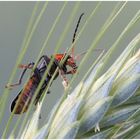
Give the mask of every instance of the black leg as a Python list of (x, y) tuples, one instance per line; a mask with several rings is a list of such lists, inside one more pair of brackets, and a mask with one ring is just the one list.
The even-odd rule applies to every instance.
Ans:
[[(45, 55), (41, 56), (37, 63), (37, 67), (35, 68), (34, 73), (37, 77), (40, 82), (41, 78), (40, 72), (46, 70), (46, 67), (50, 60), (47, 56), (48, 55)], [(39, 68), (39, 64), (42, 59), (46, 62), (45, 63), (44, 66), (40, 67)]]
[(41, 56), (38, 62), (37, 61), (37, 65), (42, 59), (44, 59), (47, 65), (50, 61), (50, 60), (47, 55), (42, 55), (44, 56)]

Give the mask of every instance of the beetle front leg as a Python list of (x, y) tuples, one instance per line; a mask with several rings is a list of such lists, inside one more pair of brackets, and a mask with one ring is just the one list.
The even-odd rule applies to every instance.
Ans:
[(62, 82), (62, 83), (65, 89), (68, 85), (68, 81), (63, 70), (59, 70), (59, 73), (63, 81)]
[(73, 69), (65, 73), (68, 74), (72, 74), (72, 75), (76, 73), (78, 71), (75, 69)]
[(11, 84), (10, 85), (8, 84), (4, 87), (7, 88), (12, 89), (12, 88), (21, 84), (23, 77), (25, 73), (29, 67), (33, 67), (34, 63), (32, 63), (34, 62), (30, 63), (27, 65), (25, 66), (28, 66), (24, 68), (23, 72), (22, 72), (20, 77), (17, 83)]

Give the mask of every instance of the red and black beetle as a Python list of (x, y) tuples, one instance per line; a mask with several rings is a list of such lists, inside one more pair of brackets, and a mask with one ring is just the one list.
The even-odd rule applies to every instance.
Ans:
[[(20, 114), (26, 112), (29, 106), (36, 89), (37, 89), (38, 86), (50, 62), (50, 58), (46, 55), (43, 55), (39, 60), (36, 67), (30, 77), (24, 89), (22, 89), (15, 99), (13, 101), (11, 105), (11, 113), (14, 109), (14, 114)], [(59, 73), (65, 83), (68, 83), (66, 78), (65, 75), (70, 74), (75, 74), (77, 69), (76, 61), (83, 53), (80, 54), (74, 57), (74, 47), (72, 47), (71, 54), (69, 55), (67, 55), (67, 57), (62, 65), (60, 65), (60, 61), (65, 58), (66, 54), (67, 53), (61, 54), (55, 54), (54, 59), (54, 60), (43, 84), (37, 96), (36, 97), (34, 104), (36, 105), (40, 98), (43, 92), (47, 86), (54, 73), (57, 67), (58, 69), (59, 67), (59, 71), (56, 75), (53, 80), (54, 80), (58, 77)], [(34, 62), (32, 62), (27, 65), (22, 65), (22, 63), (19, 67), (24, 69), (22, 73), (18, 82), (14, 84), (8, 85), (6, 85), (6, 88), (11, 88), (21, 84), (22, 80), (23, 77), (27, 69), (32, 69), (34, 65)], [(77, 30), (81, 19), (84, 14), (85, 13), (82, 13), (79, 18), (73, 37), (72, 43), (74, 43), (76, 35)], [(67, 66), (71, 67), (72, 69), (68, 71), (67, 68)], [(16, 109), (15, 107), (16, 105)], [(24, 111), (23, 109), (24, 107)]]

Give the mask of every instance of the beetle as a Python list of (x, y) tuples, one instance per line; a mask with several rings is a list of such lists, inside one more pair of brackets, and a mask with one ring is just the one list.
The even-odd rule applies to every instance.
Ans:
[[(29, 106), (33, 96), (44, 74), (50, 62), (51, 58), (50, 59), (47, 55), (43, 55), (39, 60), (36, 67), (31, 74), (31, 75), (25, 86), (19, 93), (13, 101), (11, 105), (11, 112), (13, 112), (15, 114), (20, 114), (26, 112)], [(65, 54), (67, 53), (60, 54), (56, 54), (54, 55), (54, 59), (49, 71), (48, 72), (44, 82), (34, 101), (35, 106), (38, 103), (43, 92), (47, 86), (55, 71), (58, 67), (59, 70), (55, 76), (53, 80), (54, 80), (58, 77), (59, 73), (62, 79), (65, 84), (64, 86), (66, 86), (68, 85), (68, 81), (65, 75), (70, 74), (75, 74), (77, 70), (76, 60), (85, 53), (82, 53), (76, 56), (74, 56), (74, 45), (71, 50), (71, 54), (69, 55)], [(36, 63), (32, 62), (24, 66), (23, 64), (19, 65), (19, 68), (25, 69), (22, 72), (18, 82), (14, 84), (6, 85), (5, 87), (11, 89), (16, 86), (20, 85), (22, 81), (24, 75), (28, 68), (29, 69), (33, 69), (33, 68), (35, 64)], [(79, 24), (84, 13), (82, 13), (79, 18), (73, 36), (72, 43), (76, 42), (75, 41), (76, 34), (79, 26)], [(66, 56), (66, 58), (63, 64), (61, 65), (60, 66), (60, 61), (65, 58)], [(72, 69), (68, 71), (67, 66), (68, 66)]]

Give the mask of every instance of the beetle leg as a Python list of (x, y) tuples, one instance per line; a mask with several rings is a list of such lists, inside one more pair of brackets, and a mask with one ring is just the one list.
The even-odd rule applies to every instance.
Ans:
[(68, 81), (63, 70), (59, 70), (59, 73), (63, 81), (62, 82), (62, 83), (65, 89), (68, 85)]
[(29, 63), (26, 68), (24, 68), (23, 72), (22, 72), (20, 77), (17, 83), (13, 84), (8, 85), (10, 84), (8, 84), (4, 87), (7, 88), (12, 89), (12, 88), (21, 84), (23, 77), (25, 73), (29, 66), (30, 67), (34, 65), (33, 61), (32, 63)]
[(21, 64), (17, 67), (24, 69), (32, 69), (33, 67), (33, 65), (29, 65), (31, 66), (27, 65)]
[(50, 60), (47, 55), (42, 55), (44, 56), (41, 56), (38, 62), (36, 63), (39, 63), (43, 58), (46, 64), (47, 65), (50, 61)]

